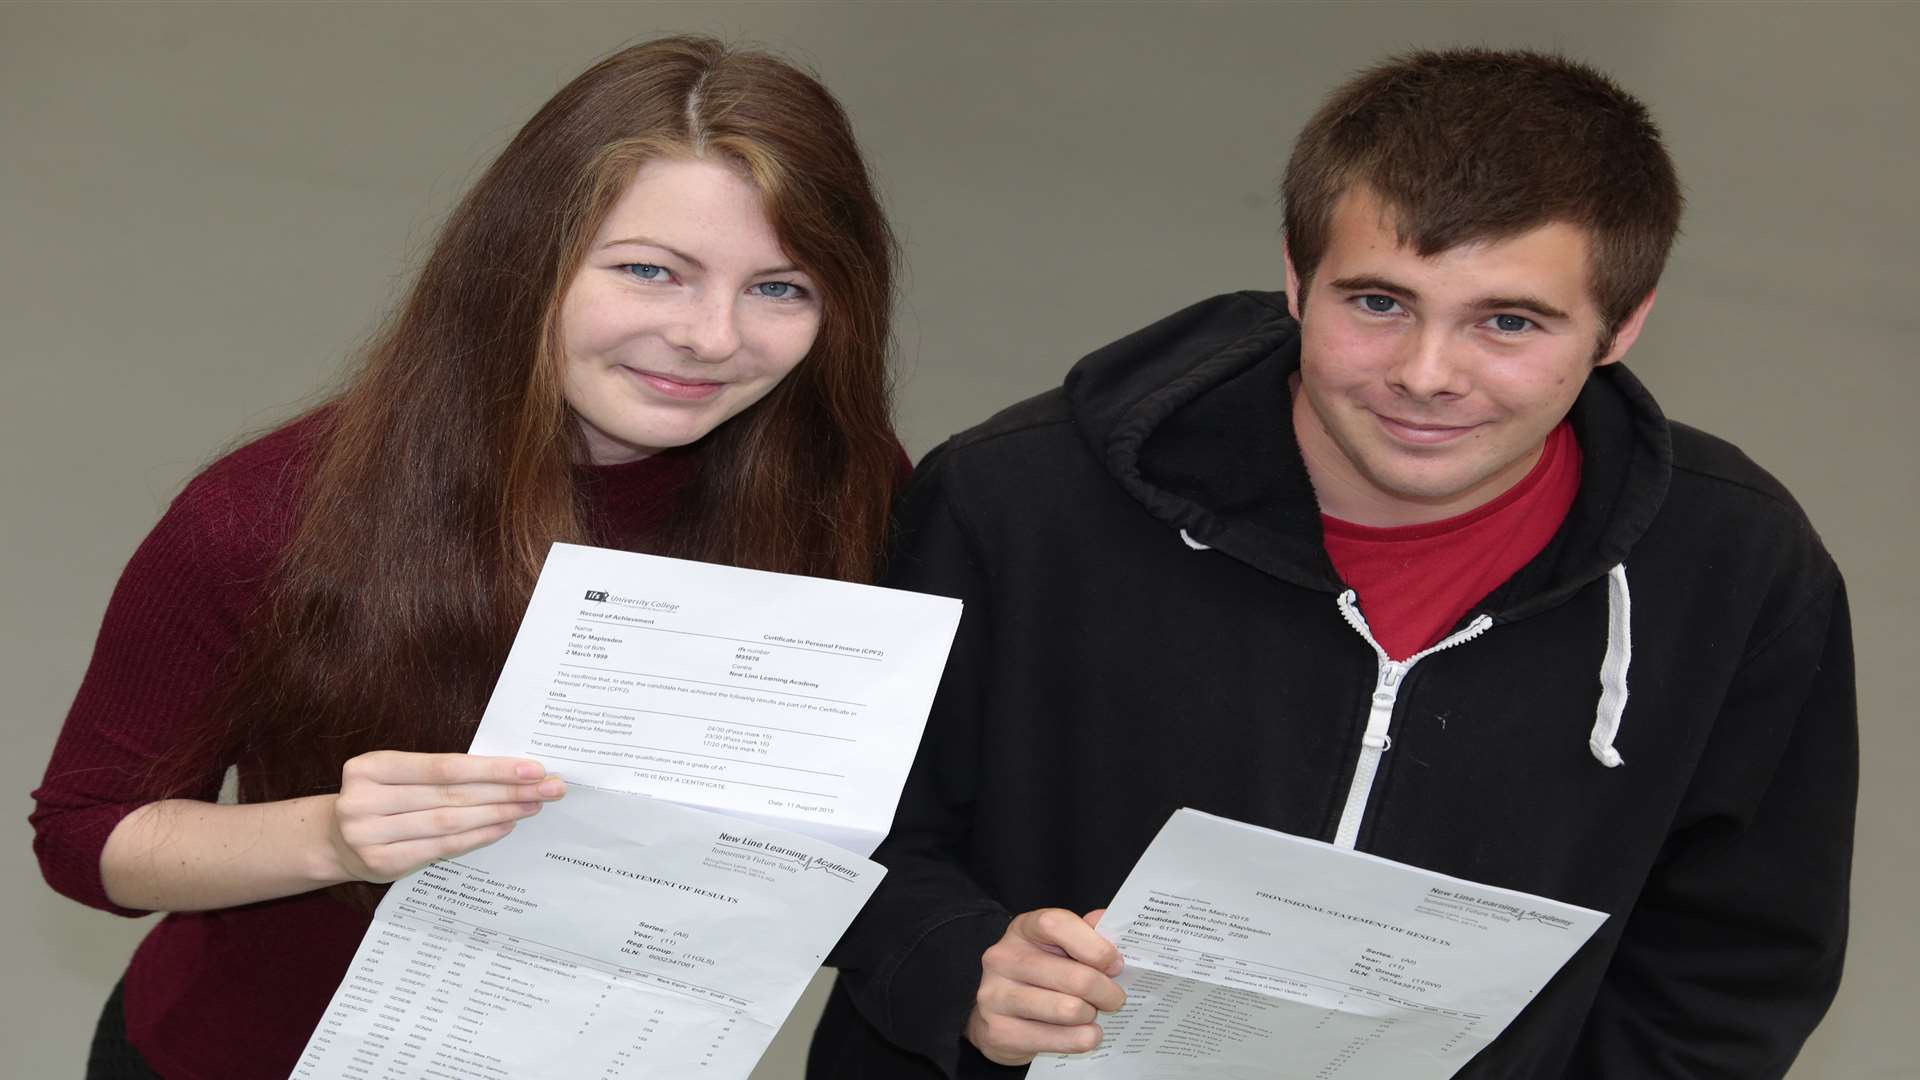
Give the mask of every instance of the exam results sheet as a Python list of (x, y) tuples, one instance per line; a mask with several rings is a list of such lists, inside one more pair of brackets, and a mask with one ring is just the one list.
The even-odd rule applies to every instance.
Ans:
[(1095, 1052), (1036, 1058), (1031, 1077), (1084, 1076), (1125, 1080), (1445, 1080), (1499, 1033), (1606, 919), (1602, 913), (1527, 894), (1480, 884), (1183, 808), (1171, 817), (1124, 883), (1097, 929), (1120, 948), (1126, 966), (1118, 980), (1129, 996), (1120, 1011), (1100, 1017), (1105, 1037)]
[(471, 749), (472, 753), (531, 756), (574, 783), (637, 792), (793, 828), (867, 856), (887, 833), (959, 620), (961, 603), (950, 598), (565, 544), (554, 544)]
[(519, 823), (508, 840), (418, 870), (394, 884), (293, 1074), (293, 1080), (487, 1080), (608, 1080), (643, 1077), (746, 1077), (835, 941), (877, 885), (884, 868), (813, 838), (644, 797), (580, 788)]

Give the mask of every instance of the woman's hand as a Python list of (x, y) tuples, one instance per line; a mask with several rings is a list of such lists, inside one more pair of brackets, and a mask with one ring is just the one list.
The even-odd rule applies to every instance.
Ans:
[(340, 793), (234, 805), (178, 798), (145, 804), (123, 817), (105, 841), (100, 860), (101, 883), (109, 899), (122, 907), (150, 911), (196, 911), (230, 907), (301, 893), (349, 881), (389, 882), (429, 862), (470, 851), (505, 835), (517, 821), (564, 794), (565, 785), (536, 762), (517, 758), (379, 751), (346, 762)]
[(557, 777), (548, 777), (540, 764), (526, 759), (449, 753), (437, 754), (377, 751), (351, 758), (343, 767), (341, 791), (333, 800), (330, 839), (345, 879), (388, 883), (430, 862), (468, 852), (506, 836), (517, 821), (538, 811), (542, 803), (563, 797), (566, 785)]

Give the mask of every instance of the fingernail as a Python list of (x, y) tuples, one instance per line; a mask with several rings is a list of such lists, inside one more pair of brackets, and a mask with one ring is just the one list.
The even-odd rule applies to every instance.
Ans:
[(541, 782), (536, 789), (541, 795), (550, 798), (557, 798), (563, 795), (565, 791), (565, 784), (557, 778), (551, 778)]
[(544, 769), (535, 762), (521, 762), (516, 767), (516, 775), (523, 779), (536, 779), (544, 775)]

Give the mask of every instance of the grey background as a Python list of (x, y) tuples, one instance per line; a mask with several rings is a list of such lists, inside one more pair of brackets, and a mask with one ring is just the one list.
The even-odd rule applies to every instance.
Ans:
[[(1865, 749), (1851, 957), (1840, 999), (1793, 1076), (1918, 1077), (1911, 1025), (1920, 955), (1915, 784), (1915, 539), (1916, 300), (1920, 12), (1907, 5), (1751, 3), (1560, 5), (761, 4), (438, 4), (0, 6), (0, 322), (0, 505), (5, 505), (0, 670), (9, 707), (0, 762), (12, 798), (0, 904), (11, 960), (0, 973), (0, 1037), (18, 1077), (78, 1076), (90, 1022), (145, 926), (73, 906), (40, 883), (23, 819), (119, 568), (183, 480), (230, 442), (315, 400), (399, 290), (450, 203), (541, 101), (600, 54), (653, 33), (698, 29), (762, 43), (816, 67), (851, 109), (910, 255), (899, 324), (900, 432), (915, 456), (949, 433), (1050, 384), (1083, 352), (1205, 294), (1281, 283), (1274, 182), (1293, 134), (1322, 92), (1351, 70), (1404, 45), (1523, 44), (1564, 49), (1601, 65), (1649, 102), (1667, 130), (1694, 204), (1649, 329), (1629, 361), (1674, 415), (1736, 440), (1798, 493), (1850, 579), (1855, 605)], [(819, 985), (756, 1077), (796, 1077)]]

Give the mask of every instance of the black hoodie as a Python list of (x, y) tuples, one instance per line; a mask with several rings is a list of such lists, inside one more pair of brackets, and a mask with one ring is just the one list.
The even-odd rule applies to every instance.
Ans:
[(1086, 357), (1059, 389), (1015, 406), (928, 454), (904, 499), (886, 584), (963, 598), (966, 613), (890, 837), (876, 856), (891, 872), (831, 959), (842, 975), (814, 1040), (812, 1078), (1017, 1075), (982, 1058), (962, 1037), (986, 950), (1021, 910), (1104, 907), (1170, 812), (1184, 806), (1607, 912), (1608, 921), (1461, 1078), (1780, 1077), (1836, 992), (1844, 949), (1857, 756), (1851, 641), (1842, 579), (1801, 511), (1781, 486), (1728, 443), (1666, 420), (1646, 390), (1619, 364), (1596, 369), (1569, 414), (1585, 460), (1579, 495), (1553, 541), (1461, 621), (1466, 641), (1401, 668), (1383, 752), (1361, 746), (1383, 660), (1348, 618), (1351, 599), (1324, 551), (1317, 507), (1292, 431), (1288, 378), (1298, 367), (1298, 331), (1278, 295), (1243, 293), (1209, 299)]

